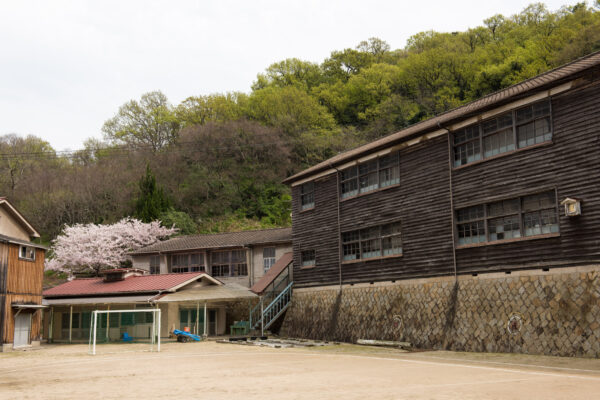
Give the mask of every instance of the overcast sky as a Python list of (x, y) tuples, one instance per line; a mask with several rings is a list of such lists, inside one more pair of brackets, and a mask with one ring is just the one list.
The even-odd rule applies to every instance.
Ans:
[[(81, 148), (84, 140), (90, 137), (101, 138), (102, 123), (114, 115), (121, 104), (148, 91), (162, 90), (174, 105), (189, 96), (231, 91), (248, 92), (257, 74), (274, 62), (293, 57), (320, 63), (333, 51), (355, 46), (361, 41), (374, 36), (385, 40), (395, 49), (404, 47), (408, 37), (423, 30), (460, 31), (482, 24), (484, 19), (498, 13), (509, 16), (518, 12), (531, 2), (524, 0), (458, 0), (386, 1), (372, 0), (314, 1), (256, 0), (234, 1), (135, 1), (131, 0), (57, 1), (0, 0), (0, 133), (32, 134), (47, 140), (57, 150)], [(545, 1), (552, 11), (565, 4), (574, 4), (575, 0)]]

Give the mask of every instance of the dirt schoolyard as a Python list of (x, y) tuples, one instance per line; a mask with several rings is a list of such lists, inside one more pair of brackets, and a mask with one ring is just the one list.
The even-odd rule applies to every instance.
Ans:
[(146, 351), (150, 346), (139, 344), (121, 344), (99, 345), (96, 356), (87, 355), (88, 345), (43, 345), (42, 349), (22, 352), (0, 353), (0, 399), (157, 399), (174, 398), (197, 399), (267, 399), (284, 397), (290, 399), (503, 399), (511, 398), (532, 399), (583, 399), (600, 398), (600, 360), (513, 355), (442, 352), (421, 352), (409, 353), (398, 350), (340, 344), (315, 348), (278, 349), (207, 342), (198, 343), (164, 343), (160, 353)]

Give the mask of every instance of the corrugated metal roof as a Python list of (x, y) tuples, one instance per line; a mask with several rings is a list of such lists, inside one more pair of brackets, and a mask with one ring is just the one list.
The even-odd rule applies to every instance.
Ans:
[(254, 298), (258, 297), (255, 293), (251, 292), (248, 288), (234, 283), (231, 283), (219, 286), (213, 285), (179, 291), (180, 292), (166, 294), (156, 301), (157, 303), (180, 302), (207, 302), (228, 301), (245, 298)]
[(132, 255), (149, 254), (161, 252), (170, 252), (201, 249), (212, 249), (238, 247), (242, 247), (252, 245), (272, 243), (291, 243), (292, 239), (291, 228), (277, 228), (272, 229), (210, 234), (182, 236), (177, 237), (136, 250), (130, 253)]
[(43, 297), (48, 298), (79, 296), (109, 295), (132, 293), (147, 293), (171, 290), (187, 282), (190, 282), (203, 276), (206, 273), (198, 272), (184, 273), (154, 275), (138, 276), (130, 276), (121, 281), (105, 282), (103, 278), (93, 278), (75, 279), (47, 290), (43, 292)]
[(278, 261), (268, 270), (266, 274), (253, 285), (251, 289), (254, 293), (261, 294), (293, 260), (293, 252), (289, 252), (282, 255)]
[(283, 182), (289, 184), (325, 170), (330, 169), (333, 165), (340, 164), (403, 141), (411, 137), (439, 129), (440, 125), (445, 124), (469, 117), (492, 107), (530, 95), (531, 92), (543, 90), (570, 79), (575, 75), (593, 67), (600, 65), (600, 52), (596, 52), (550, 71), (504, 89), (490, 94), (467, 104), (411, 126), (407, 128), (367, 144), (337, 155), (327, 160), (287, 178)]

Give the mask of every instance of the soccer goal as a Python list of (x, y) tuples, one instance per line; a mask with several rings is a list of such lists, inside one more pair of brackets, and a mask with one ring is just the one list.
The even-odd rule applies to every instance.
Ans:
[(89, 354), (95, 355), (97, 342), (108, 342), (112, 338), (121, 342), (146, 342), (150, 344), (150, 351), (160, 351), (160, 340), (161, 310), (157, 308), (146, 308), (144, 309), (122, 310), (98, 310), (92, 311), (90, 324), (89, 343)]

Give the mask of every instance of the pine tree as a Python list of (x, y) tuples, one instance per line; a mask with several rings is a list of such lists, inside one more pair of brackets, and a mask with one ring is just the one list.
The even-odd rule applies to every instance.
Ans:
[(155, 176), (153, 174), (148, 164), (147, 166), (145, 176), (139, 181), (140, 193), (135, 205), (135, 216), (142, 221), (147, 223), (158, 219), (161, 214), (171, 208), (171, 202), (165, 194), (163, 188), (157, 185)]

